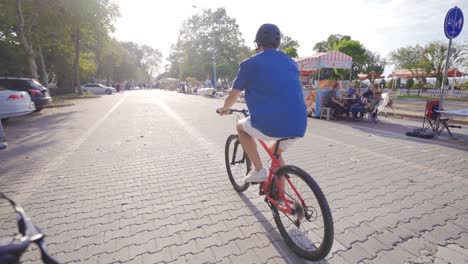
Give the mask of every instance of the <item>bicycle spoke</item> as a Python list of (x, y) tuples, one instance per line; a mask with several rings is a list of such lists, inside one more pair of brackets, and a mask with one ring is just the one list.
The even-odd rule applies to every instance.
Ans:
[[(317, 198), (309, 183), (293, 171), (289, 175), (289, 182), (285, 181), (283, 189), (284, 198), (294, 211), (290, 214), (285, 213), (276, 209), (275, 220), (278, 219), (277, 223), (283, 236), (288, 239), (290, 245), (292, 244), (293, 248), (297, 252), (308, 256), (313, 255), (314, 260), (316, 257), (315, 253), (320, 254), (328, 253), (329, 248), (322, 247), (323, 242), (327, 240), (327, 245), (324, 247), (331, 247), (330, 238), (325, 239), (325, 229), (324, 218)], [(318, 255), (317, 259), (320, 259), (320, 255)]]

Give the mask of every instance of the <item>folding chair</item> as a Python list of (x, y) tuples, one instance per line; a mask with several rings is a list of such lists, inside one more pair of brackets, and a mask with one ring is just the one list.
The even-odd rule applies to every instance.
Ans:
[[(450, 119), (448, 118), (440, 118), (440, 113), (437, 113), (436, 110), (439, 110), (440, 101), (427, 101), (425, 111), (422, 128), (425, 130), (430, 128), (434, 133), (436, 137), (440, 135), (443, 131), (445, 128), (452, 138), (452, 134), (449, 128), (461, 128), (461, 126), (450, 125), (449, 123)], [(437, 124), (437, 119), (439, 122), (438, 126)]]
[(376, 106), (373, 111), (370, 111), (365, 114), (367, 114), (367, 118), (371, 121), (373, 121), (375, 124), (379, 122), (381, 120), (378, 118), (378, 114), (379, 108)]
[(379, 106), (377, 111), (384, 112), (384, 115), (386, 118), (387, 114), (386, 109), (389, 108), (391, 108), (393, 112), (393, 116), (395, 116), (395, 110), (393, 107), (393, 102), (390, 96), (390, 93), (387, 92), (382, 94), (382, 101), (383, 101)]

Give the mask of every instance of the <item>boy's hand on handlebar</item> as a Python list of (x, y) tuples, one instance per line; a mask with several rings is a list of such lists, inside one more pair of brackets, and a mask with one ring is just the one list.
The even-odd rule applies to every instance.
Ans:
[(221, 115), (219, 116), (227, 115), (229, 114), (229, 110), (223, 111), (223, 110), (222, 106), (221, 108), (219, 108), (215, 111), (219, 114)]

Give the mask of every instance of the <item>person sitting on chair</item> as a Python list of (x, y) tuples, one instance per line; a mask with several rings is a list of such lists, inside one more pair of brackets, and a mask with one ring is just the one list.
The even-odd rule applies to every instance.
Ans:
[(343, 112), (344, 108), (344, 104), (339, 101), (337, 97), (337, 93), (340, 88), (340, 84), (339, 83), (335, 83), (332, 89), (331, 89), (325, 94), (323, 104), (324, 107), (328, 107), (334, 109), (334, 117), (341, 116)]
[(369, 102), (366, 102), (366, 103), (362, 105), (360, 104), (353, 105), (350, 109), (353, 115), (353, 120), (358, 121), (358, 113), (370, 112), (374, 111), (375, 107), (380, 103), (381, 97), (381, 92), (377, 90), (373, 95), (373, 99)]
[(314, 114), (315, 112), (316, 95), (316, 91), (315, 90), (311, 90), (308, 94), (306, 98), (307, 116), (310, 116)]

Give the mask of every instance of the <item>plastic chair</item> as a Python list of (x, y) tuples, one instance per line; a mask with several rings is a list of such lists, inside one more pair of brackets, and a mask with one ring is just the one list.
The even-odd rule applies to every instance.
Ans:
[(395, 110), (393, 107), (393, 101), (391, 100), (390, 93), (387, 92), (382, 94), (382, 100), (383, 102), (378, 106), (378, 110), (379, 112), (383, 112), (385, 117), (387, 116), (386, 108), (391, 108), (393, 113), (393, 116), (395, 116)]

